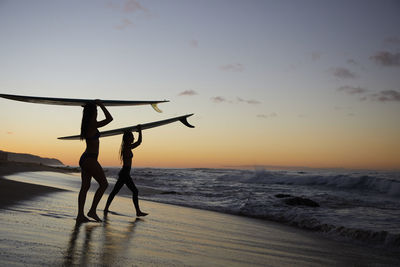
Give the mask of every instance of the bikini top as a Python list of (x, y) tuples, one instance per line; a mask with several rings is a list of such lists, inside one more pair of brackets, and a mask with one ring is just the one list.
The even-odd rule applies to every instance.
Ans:
[(96, 132), (93, 136), (89, 137), (84, 138), (87, 140), (98, 140), (100, 136), (100, 133), (97, 129)]

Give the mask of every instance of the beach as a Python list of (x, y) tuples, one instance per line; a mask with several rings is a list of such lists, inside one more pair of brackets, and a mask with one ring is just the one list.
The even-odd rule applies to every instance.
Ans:
[(67, 172), (71, 172), (64, 168), (52, 167), (40, 164), (33, 163), (19, 162), (12, 162), (0, 162), (0, 179), (1, 184), (0, 201), (0, 209), (16, 203), (23, 200), (27, 200), (41, 195), (53, 192), (61, 191), (61, 189), (47, 186), (43, 185), (37, 185), (5, 179), (1, 179), (6, 175), (22, 172), (33, 171), (48, 171)]
[[(45, 166), (20, 164), (9, 166), (2, 164), (0, 183), (1, 196), (0, 215), (0, 265), (5, 266), (399, 266), (400, 258), (397, 253), (386, 250), (344, 242), (329, 240), (313, 232), (268, 221), (210, 211), (141, 200), (142, 210), (150, 213), (146, 218), (136, 218), (130, 197), (116, 196), (107, 216), (103, 217), (103, 208), (108, 194), (103, 196), (98, 208), (98, 214), (104, 219), (102, 223), (91, 222), (79, 225), (75, 224), (77, 197), (80, 181), (80, 175)], [(90, 204), (96, 187), (93, 182), (87, 199), (86, 210)]]

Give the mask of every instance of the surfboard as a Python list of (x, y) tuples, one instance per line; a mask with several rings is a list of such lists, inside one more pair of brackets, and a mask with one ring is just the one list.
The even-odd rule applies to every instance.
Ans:
[[(4, 94), (0, 94), (0, 97), (7, 99), (12, 100), (31, 103), (44, 104), (56, 105), (77, 106), (82, 106), (89, 102), (94, 101), (94, 99), (80, 99), (62, 98), (44, 97), (28, 96), (18, 95)], [(162, 103), (169, 102), (168, 100), (148, 101), (142, 101), (120, 100), (101, 100), (105, 106), (123, 106), (146, 105), (151, 105), (153, 109), (159, 112), (163, 112), (158, 108), (157, 104)]]
[[(194, 128), (194, 126), (190, 124), (186, 119), (194, 114), (188, 114), (186, 115), (185, 115), (168, 119), (142, 124), (141, 125), (142, 130), (150, 129), (151, 128), (157, 127), (179, 121), (189, 128)], [(100, 137), (104, 137), (117, 135), (122, 134), (126, 131), (138, 131), (138, 125), (134, 125), (134, 126), (125, 127), (106, 131), (100, 132)], [(74, 135), (72, 136), (58, 137), (58, 139), (63, 140), (78, 140), (80, 139), (80, 135)]]

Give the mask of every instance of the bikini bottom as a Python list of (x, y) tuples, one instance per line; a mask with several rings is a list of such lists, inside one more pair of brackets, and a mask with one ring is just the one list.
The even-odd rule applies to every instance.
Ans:
[(97, 160), (98, 158), (98, 153), (90, 153), (84, 152), (80, 158), (79, 163), (79, 167), (80, 165), (81, 169), (84, 162), (87, 158), (93, 158)]

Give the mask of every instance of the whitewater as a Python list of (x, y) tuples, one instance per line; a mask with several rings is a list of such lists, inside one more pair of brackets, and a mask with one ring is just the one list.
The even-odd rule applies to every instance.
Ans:
[[(154, 193), (139, 197), (142, 199), (215, 211), (270, 220), (318, 232), (330, 238), (392, 249), (400, 250), (400, 172), (364, 171), (330, 170), (308, 170), (304, 171), (272, 170), (203, 169), (172, 169), (150, 168), (136, 168), (131, 170), (131, 175), (138, 188), (143, 188)], [(115, 182), (120, 168), (106, 168), (106, 174), (111, 185)], [(317, 206), (310, 206), (303, 203), (294, 204), (287, 201), (294, 198), (300, 198), (317, 204)], [(119, 194), (129, 197), (130, 193), (127, 188), (123, 188)]]

